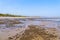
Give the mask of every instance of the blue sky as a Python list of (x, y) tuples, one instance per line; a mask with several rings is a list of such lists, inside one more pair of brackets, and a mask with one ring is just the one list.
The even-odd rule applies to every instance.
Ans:
[(0, 0), (0, 13), (7, 13), (16, 15), (20, 15), (31, 16), (38, 16), (51, 17), (60, 17), (60, 0)]

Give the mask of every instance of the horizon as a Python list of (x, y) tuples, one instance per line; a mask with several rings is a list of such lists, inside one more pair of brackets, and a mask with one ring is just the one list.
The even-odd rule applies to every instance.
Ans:
[(60, 0), (0, 0), (0, 13), (7, 14), (5, 13), (16, 15), (30, 16), (35, 16), (48, 17), (60, 17), (60, 10), (59, 12), (60, 8)]

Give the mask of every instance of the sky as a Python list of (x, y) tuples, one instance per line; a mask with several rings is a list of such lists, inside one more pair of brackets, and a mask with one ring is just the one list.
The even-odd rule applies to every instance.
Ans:
[(7, 14), (5, 13), (17, 15), (32, 16), (36, 16), (49, 17), (60, 17), (60, 0), (0, 0), (0, 13)]

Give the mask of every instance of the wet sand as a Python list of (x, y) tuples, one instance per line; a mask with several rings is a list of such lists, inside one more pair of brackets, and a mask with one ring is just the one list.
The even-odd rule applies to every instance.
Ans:
[(10, 37), (17, 35), (16, 34), (20, 33), (23, 29), (21, 28), (15, 28), (11, 29), (13, 28), (9, 29), (11, 28), (7, 29), (9, 28), (0, 30), (0, 40), (7, 40), (9, 36)]
[[(0, 24), (0, 40), (25, 40), (25, 39), (22, 39), (23, 38), (26, 36), (26, 40), (27, 40), (28, 36), (27, 36), (29, 33), (31, 33), (31, 32), (29, 32), (29, 31), (33, 31), (34, 32), (35, 31), (36, 32), (40, 31), (40, 32), (43, 32), (43, 35), (36, 34), (32, 35), (33, 33), (29, 36), (29, 38), (30, 38), (30, 36), (35, 39), (30, 39), (30, 40), (44, 40), (44, 33), (47, 34), (49, 33), (49, 35), (47, 36), (49, 38), (50, 36), (49, 36), (50, 34), (56, 35), (58, 39), (49, 39), (49, 40), (60, 40), (59, 38), (60, 38), (59, 34), (60, 35), (60, 30), (59, 30), (60, 28), (57, 27), (60, 26), (59, 24), (60, 24), (59, 22), (51, 21), (51, 20), (49, 21), (47, 20), (47, 21), (44, 19), (44, 20), (41, 20), (41, 19), (36, 19), (34, 18), (34, 20), (33, 19), (27, 18), (26, 20), (25, 18), (9, 18), (7, 17), (7, 18), (2, 18), (2, 19), (0, 18), (0, 21), (3, 21), (3, 23), (2, 24)], [(38, 29), (36, 30), (34, 29), (35, 27), (37, 25), (38, 28), (41, 28), (41, 27), (44, 28), (43, 30), (38, 30)], [(29, 29), (30, 27), (34, 27), (33, 29), (34, 29), (34, 31), (33, 30)], [(35, 26), (31, 26), (29, 27), (29, 25), (35, 25)], [(45, 35), (46, 40), (48, 40), (46, 37), (46, 35)], [(26, 34), (26, 30), (28, 31)], [(46, 29), (44, 32), (43, 31), (45, 29)], [(35, 35), (38, 37), (36, 38)], [(20, 22), (22, 22), (21, 24)], [(43, 36), (41, 37), (41, 36)], [(45, 32), (46, 32), (46, 33)], [(59, 32), (59, 33), (58, 32)], [(41, 34), (41, 33), (40, 33)], [(21, 39), (20, 39), (21, 38)], [(40, 39), (39, 39), (40, 38)]]

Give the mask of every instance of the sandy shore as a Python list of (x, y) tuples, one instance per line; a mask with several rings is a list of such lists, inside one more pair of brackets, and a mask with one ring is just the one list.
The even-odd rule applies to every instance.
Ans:
[[(35, 21), (34, 20), (33, 21), (30, 19), (25, 21), (25, 22), (24, 19), (21, 20), (19, 18), (22, 18), (22, 17), (0, 17), (1, 20), (0, 21), (4, 21), (5, 24), (4, 25), (0, 25), (0, 27), (3, 27), (3, 28), (0, 28), (0, 40), (15, 40), (16, 39), (16, 40), (22, 40), (22, 39), (24, 40), (28, 38), (31, 38), (31, 37), (34, 38), (33, 40), (44, 40), (42, 38), (46, 38), (47, 40), (49, 40), (46, 38), (46, 35), (49, 39), (52, 38), (50, 36), (53, 36), (53, 38), (58, 37), (58, 35), (60, 35), (60, 33), (57, 35), (56, 36), (54, 34), (59, 32), (56, 31), (58, 28), (57, 28), (58, 26), (56, 22), (51, 22), (51, 21), (39, 21), (38, 20), (37, 21), (36, 20)], [(13, 23), (16, 23), (16, 21), (20, 22), (20, 21), (23, 22), (23, 24), (21, 28), (20, 27), (21, 26), (20, 23), (13, 25), (10, 26), (11, 23), (13, 24)], [(7, 25), (6, 28), (4, 28), (4, 25), (6, 25), (6, 23), (7, 23)], [(31, 26), (29, 26), (29, 28), (31, 28), (31, 29), (28, 29), (28, 25), (31, 25)], [(44, 29), (40, 30), (41, 28), (40, 27), (44, 28)], [(14, 18), (16, 18), (17, 19), (18, 18), (18, 20), (15, 20)], [(44, 29), (48, 29), (48, 30), (44, 30)], [(10, 20), (10, 18), (12, 19)], [(14, 20), (12, 20), (13, 18)], [(37, 29), (37, 27), (39, 28)], [(21, 34), (23, 34), (22, 36)], [(41, 36), (43, 37), (41, 38)], [(25, 37), (25, 39), (23, 39)], [(35, 39), (37, 37), (37, 39)], [(53, 39), (50, 39), (53, 40)], [(7, 22), (5, 23), (5, 22)], [(12, 23), (12, 22), (14, 22)], [(18, 25), (18, 24), (20, 24)], [(26, 27), (24, 28), (24, 27)], [(41, 32), (43, 32), (41, 33)], [(44, 33), (42, 34), (42, 33)], [(41, 35), (39, 36), (39, 35)], [(32, 36), (30, 37), (30, 36)], [(35, 37), (35, 36), (37, 36)], [(20, 39), (20, 38), (22, 38)], [(24, 17), (23, 17), (24, 18)], [(4, 18), (5, 18), (5, 19)], [(6, 18), (7, 18), (7, 19)], [(5, 19), (6, 19), (6, 20)], [(9, 20), (8, 19), (9, 19)], [(40, 19), (39, 19), (40, 20)], [(15, 20), (15, 21), (14, 20)], [(1, 22), (0, 22), (1, 23)], [(11, 22), (11, 23), (10, 23)], [(8, 24), (9, 23), (9, 24)], [(37, 25), (37, 26), (36, 25)], [(22, 27), (23, 27), (23, 28)], [(55, 28), (56, 28), (56, 29)], [(60, 32), (60, 31), (59, 31)], [(58, 40), (59, 40), (59, 39)]]

